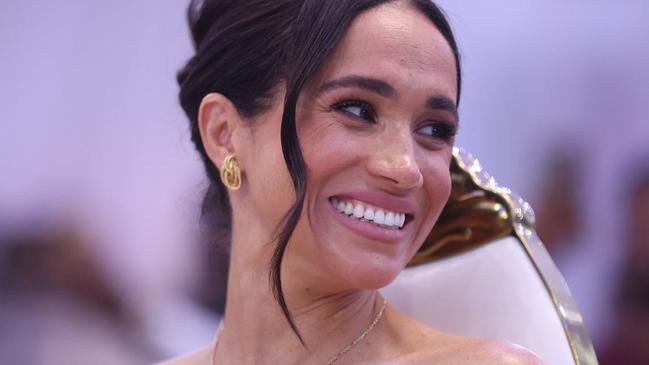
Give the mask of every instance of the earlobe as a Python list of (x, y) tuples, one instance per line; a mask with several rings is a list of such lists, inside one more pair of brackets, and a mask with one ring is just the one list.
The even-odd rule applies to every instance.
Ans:
[(219, 167), (227, 155), (232, 154), (236, 154), (235, 148), (232, 142), (232, 137), (238, 121), (239, 117), (235, 107), (229, 99), (223, 95), (218, 93), (210, 93), (204, 97), (201, 103), (198, 114), (198, 122), (202, 143), (208, 156), (215, 166)]

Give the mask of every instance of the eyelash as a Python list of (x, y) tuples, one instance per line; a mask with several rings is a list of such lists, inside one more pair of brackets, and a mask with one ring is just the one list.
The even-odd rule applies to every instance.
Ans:
[[(332, 109), (336, 111), (351, 115), (353, 117), (359, 118), (375, 123), (375, 112), (373, 107), (370, 103), (360, 100), (352, 100), (344, 100), (337, 102), (333, 104)], [(367, 111), (370, 115), (363, 117), (350, 112), (345, 109), (355, 107), (360, 108)]]
[[(369, 103), (362, 100), (350, 99), (346, 99), (337, 102), (332, 105), (331, 109), (335, 111), (340, 112), (355, 118), (359, 118), (370, 123), (376, 123), (376, 114), (373, 106)], [(457, 135), (457, 127), (450, 123), (439, 121), (434, 121), (436, 122), (426, 124), (418, 128), (417, 131), (430, 128), (433, 130), (431, 134), (421, 134), (427, 137), (439, 139), (447, 142)], [(361, 114), (369, 114), (364, 117), (351, 112), (345, 109), (353, 107), (360, 108), (366, 113), (361, 112)]]
[(420, 130), (426, 128), (432, 128), (434, 133), (428, 134), (424, 134), (433, 138), (438, 138), (444, 141), (449, 141), (456, 136), (457, 132), (457, 128), (453, 125), (449, 123), (445, 122), (433, 122), (435, 123), (427, 124), (417, 130)]

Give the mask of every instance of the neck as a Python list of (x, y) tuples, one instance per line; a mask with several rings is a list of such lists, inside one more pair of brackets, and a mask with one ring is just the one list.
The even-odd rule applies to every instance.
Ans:
[[(294, 279), (292, 284), (286, 287), (284, 293), (295, 323), (307, 346), (301, 344), (297, 336), (291, 329), (272, 293), (268, 278), (268, 272), (270, 253), (263, 249), (240, 242), (233, 245), (232, 252), (224, 326), (216, 353), (217, 363), (238, 364), (286, 364), (325, 363), (342, 350), (365, 330), (375, 317), (381, 304), (377, 299), (378, 293), (374, 290), (351, 290), (323, 292), (316, 293), (309, 288), (318, 287), (317, 283), (307, 280), (300, 280), (302, 285), (296, 285)], [(308, 273), (300, 273), (291, 272), (292, 276), (301, 274), (300, 278), (309, 279)], [(256, 247), (245, 252), (241, 252), (241, 247)]]

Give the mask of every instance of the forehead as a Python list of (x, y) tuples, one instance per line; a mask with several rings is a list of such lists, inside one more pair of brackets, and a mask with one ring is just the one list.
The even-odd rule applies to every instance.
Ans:
[(382, 5), (360, 14), (348, 28), (335, 51), (323, 66), (320, 80), (336, 78), (349, 74), (355, 74), (382, 78), (396, 86), (410, 86), (423, 87), (432, 91), (447, 94), (455, 101), (456, 95), (456, 78), (455, 59), (449, 44), (428, 17), (404, 1)]

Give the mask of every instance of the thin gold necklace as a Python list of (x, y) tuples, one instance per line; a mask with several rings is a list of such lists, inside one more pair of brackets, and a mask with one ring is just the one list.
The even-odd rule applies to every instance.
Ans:
[[(382, 305), (380, 310), (371, 323), (361, 334), (342, 350), (325, 363), (325, 365), (331, 365), (337, 361), (359, 343), (371, 332), (382, 317), (385, 309), (387, 305), (387, 299), (384, 298)], [(215, 360), (216, 350), (218, 343), (218, 337), (223, 328), (224, 327), (220, 326), (213, 348), (211, 356), (211, 365), (215, 365)]]

